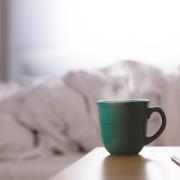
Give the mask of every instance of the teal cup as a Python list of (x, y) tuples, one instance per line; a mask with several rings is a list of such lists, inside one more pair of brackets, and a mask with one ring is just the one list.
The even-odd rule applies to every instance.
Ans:
[[(164, 130), (166, 126), (166, 117), (164, 111), (159, 107), (148, 107), (150, 101), (146, 99), (129, 99), (125, 100), (101, 100), (97, 102), (99, 113), (99, 118), (102, 140), (105, 147), (108, 152), (114, 155), (135, 155), (139, 153), (144, 146), (150, 143), (159, 137)], [(162, 122), (160, 127), (158, 131), (153, 135), (147, 138), (147, 127), (148, 121), (150, 117), (153, 112), (158, 112), (161, 116)]]

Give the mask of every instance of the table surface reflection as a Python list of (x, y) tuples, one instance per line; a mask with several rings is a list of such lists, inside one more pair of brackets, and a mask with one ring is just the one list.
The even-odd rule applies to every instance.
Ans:
[(104, 148), (100, 147), (101, 148), (96, 148), (92, 151), (79, 160), (74, 163), (70, 166), (50, 179), (51, 180), (122, 180), (156, 180), (154, 179), (161, 180), (180, 180), (180, 167), (171, 160), (171, 156), (175, 154), (180, 154), (180, 147), (152, 147), (144, 147), (142, 151), (138, 155), (134, 156), (113, 156), (108, 153)]

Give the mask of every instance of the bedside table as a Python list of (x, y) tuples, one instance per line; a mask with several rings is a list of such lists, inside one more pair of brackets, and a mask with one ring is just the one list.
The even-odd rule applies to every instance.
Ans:
[(180, 153), (180, 147), (154, 147), (148, 146), (143, 148), (139, 155), (133, 156), (113, 156), (108, 153), (104, 148), (96, 148), (79, 160), (74, 163), (64, 170), (54, 176), (49, 180), (122, 180), (180, 180), (180, 167), (171, 160), (171, 157), (175, 154)]

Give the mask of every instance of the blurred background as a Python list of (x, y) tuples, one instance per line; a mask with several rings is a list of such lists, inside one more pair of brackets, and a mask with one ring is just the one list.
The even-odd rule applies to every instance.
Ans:
[[(151, 100), (150, 106), (161, 106), (165, 112), (168, 124), (165, 131), (159, 139), (150, 145), (167, 146), (180, 146), (180, 35), (180, 0), (153, 0), (149, 1), (143, 0), (0, 0), (0, 175), (1, 179), (36, 180), (44, 180), (58, 172), (76, 160), (95, 147), (102, 146), (101, 140), (96, 101), (100, 99), (119, 99), (146, 98)], [(161, 122), (158, 114), (153, 114), (148, 122), (148, 129), (147, 136), (154, 134), (159, 127)], [(86, 70), (65, 74), (69, 71), (78, 69)], [(102, 67), (100, 71), (85, 71)], [(58, 155), (58, 158), (52, 157)], [(12, 160), (21, 160), (16, 162)]]
[(150, 1), (138, 0), (135, 1), (131, 0), (122, 1), (116, 0), (92, 0), (90, 1), (84, 0), (0, 0), (0, 79), (24, 79), (38, 77), (57, 76), (61, 76), (69, 70), (78, 68), (89, 69), (110, 64), (114, 62), (129, 59), (139, 61), (158, 66), (167, 71), (172, 71), (180, 61), (180, 28), (179, 21), (180, 13), (179, 9), (180, 3), (176, 0), (154, 0)]

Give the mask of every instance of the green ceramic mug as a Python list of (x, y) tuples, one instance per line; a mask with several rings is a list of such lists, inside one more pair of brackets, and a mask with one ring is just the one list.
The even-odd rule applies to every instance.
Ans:
[[(101, 100), (97, 102), (99, 111), (99, 118), (102, 138), (104, 145), (108, 152), (115, 155), (134, 155), (139, 153), (144, 146), (150, 143), (160, 136), (166, 126), (166, 117), (164, 111), (159, 107), (151, 107), (153, 108), (148, 107), (149, 100), (145, 99), (128, 99), (126, 100)], [(153, 112), (157, 112), (161, 114), (162, 121), (161, 125), (159, 129), (153, 136), (149, 137), (146, 136), (147, 128), (147, 124), (148, 120)]]

